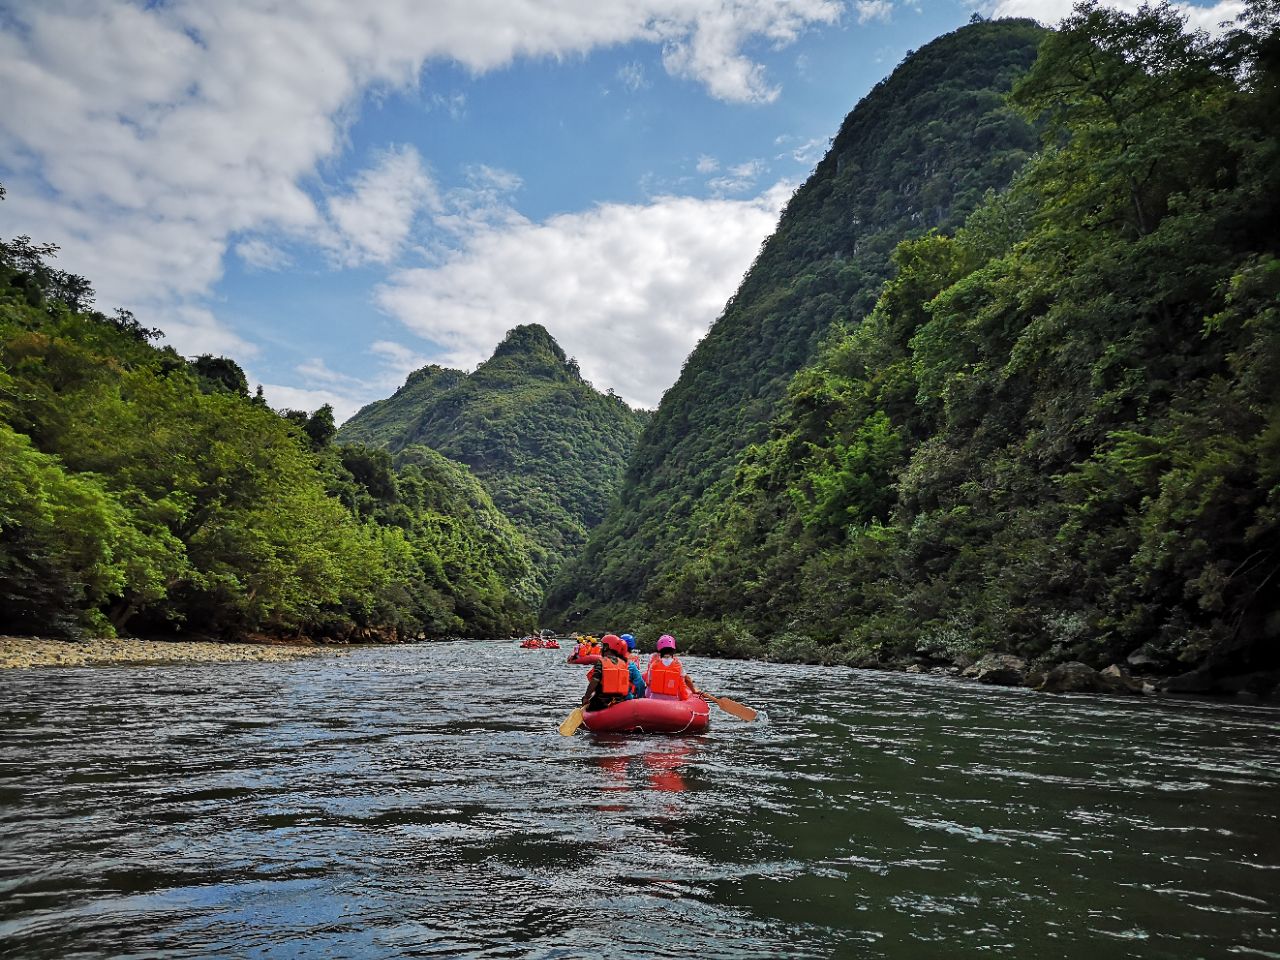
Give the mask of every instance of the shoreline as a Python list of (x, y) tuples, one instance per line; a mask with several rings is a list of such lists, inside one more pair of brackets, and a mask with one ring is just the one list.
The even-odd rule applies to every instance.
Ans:
[[(1116, 666), (1099, 672), (1081, 663), (1059, 664), (1046, 670), (1035, 670), (1019, 658), (992, 653), (968, 667), (910, 662), (849, 665), (860, 671), (934, 676), (965, 685), (1021, 688), (1049, 694), (1078, 693), (1177, 700), (1190, 699), (1276, 706), (1280, 698), (1280, 687), (1275, 687), (1276, 675), (1266, 675), (1268, 682), (1262, 689), (1250, 689), (1248, 684), (1216, 690), (1213, 683), (1176, 683), (1201, 671), (1179, 677), (1152, 675), (1137, 677)], [(243, 641), (217, 641), (197, 639), (150, 640), (97, 638), (74, 640), (0, 634), (0, 670), (93, 666), (140, 666), (164, 664), (286, 662), (320, 656), (346, 656), (354, 645), (256, 638)], [(753, 659), (710, 654), (711, 659)], [(392, 646), (401, 644), (371, 644), (375, 646)]]
[(241, 642), (221, 642), (202, 640), (148, 640), (95, 638), (83, 640), (64, 640), (36, 637), (0, 635), (0, 670), (7, 669), (109, 665), (140, 665), (170, 663), (217, 663), (286, 662), (314, 656), (344, 656), (348, 650), (339, 646), (322, 646), (311, 643), (297, 644)]

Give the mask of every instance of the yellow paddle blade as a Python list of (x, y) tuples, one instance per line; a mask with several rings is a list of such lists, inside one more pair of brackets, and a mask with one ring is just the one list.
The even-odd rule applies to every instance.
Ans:
[(728, 698), (706, 694), (711, 700), (724, 711), (744, 721), (754, 721), (758, 715), (757, 711), (745, 705)]
[(580, 707), (573, 711), (559, 727), (559, 733), (564, 736), (568, 737), (573, 736), (576, 731), (583, 722), (583, 709)]

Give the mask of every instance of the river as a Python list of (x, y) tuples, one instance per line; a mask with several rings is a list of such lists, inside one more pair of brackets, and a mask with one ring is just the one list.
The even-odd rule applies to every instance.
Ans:
[(579, 698), (585, 672), (554, 651), (522, 651), (507, 643), (459, 643), (376, 649), (289, 663), (9, 670), (0, 675), (0, 956), (28, 958), (575, 957), (1145, 958), (1280, 957), (1280, 709), (1256, 706), (1037, 694), (910, 676), (825, 668), (690, 660), (688, 667), (705, 688), (759, 707), (762, 720), (748, 725), (715, 710), (709, 734), (692, 738), (559, 736), (555, 729)]

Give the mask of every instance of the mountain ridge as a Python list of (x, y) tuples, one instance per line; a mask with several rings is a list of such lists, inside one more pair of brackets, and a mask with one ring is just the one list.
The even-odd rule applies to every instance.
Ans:
[(339, 429), (338, 442), (376, 445), (394, 453), (418, 443), (468, 467), (485, 486), (500, 509), (515, 522), (535, 546), (542, 583), (586, 541), (586, 532), (602, 518), (647, 413), (632, 410), (617, 395), (601, 393), (582, 377), (576, 363), (541, 324), (523, 324), (510, 329), (488, 358), (469, 373), (430, 365), (414, 372), (393, 396), (364, 407)]
[(881, 284), (891, 275), (890, 252), (903, 237), (956, 226), (988, 190), (1004, 186), (1037, 146), (1035, 131), (1004, 102), (1015, 78), (1028, 68), (1046, 31), (1028, 19), (978, 22), (939, 38), (914, 53), (864, 97), (843, 122), (826, 156), (787, 204), (778, 225), (719, 318), (691, 354), (637, 444), (616, 503), (579, 558), (566, 567), (548, 594), (546, 614), (565, 623), (626, 615), (658, 586), (668, 559), (691, 547), (693, 511), (731, 477), (736, 456), (751, 443), (763, 440), (789, 379), (816, 354), (819, 344), (833, 329), (856, 324), (873, 306)]

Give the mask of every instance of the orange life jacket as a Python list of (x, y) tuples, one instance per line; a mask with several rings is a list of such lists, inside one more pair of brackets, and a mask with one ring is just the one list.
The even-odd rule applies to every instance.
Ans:
[(620, 662), (615, 661), (608, 656), (601, 659), (602, 676), (600, 691), (604, 696), (627, 696), (631, 691), (631, 684), (629, 670), (629, 665), (626, 661)]
[(678, 658), (673, 656), (668, 664), (661, 659), (656, 654), (650, 663), (646, 680), (646, 688), (656, 695), (676, 697), (683, 699), (688, 698), (682, 666)]

